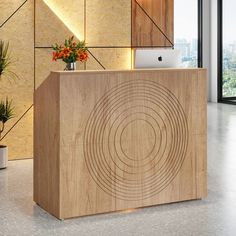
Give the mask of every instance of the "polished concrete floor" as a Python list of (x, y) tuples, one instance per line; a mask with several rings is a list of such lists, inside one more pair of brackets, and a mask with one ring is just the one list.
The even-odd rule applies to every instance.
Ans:
[(207, 235), (222, 236), (232, 236), (236, 235), (236, 106), (209, 104), (209, 129), (209, 143), (208, 147), (209, 159), (208, 163), (209, 181), (209, 195), (207, 199), (200, 201), (196, 201), (174, 204), (142, 209), (132, 212), (108, 214), (64, 221), (64, 222), (59, 221), (36, 206), (32, 200), (32, 160), (10, 162), (7, 170), (0, 171), (0, 235), (17, 235), (21, 236), (28, 235), (41, 235), (45, 236), (58, 235), (97, 236), (114, 236), (118, 235), (127, 236), (150, 236), (154, 235), (163, 236), (175, 235), (186, 236), (203, 236)]

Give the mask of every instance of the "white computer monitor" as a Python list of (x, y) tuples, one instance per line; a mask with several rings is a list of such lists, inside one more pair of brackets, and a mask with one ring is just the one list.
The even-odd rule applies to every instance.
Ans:
[(135, 69), (148, 68), (175, 68), (180, 67), (181, 61), (181, 53), (179, 50), (169, 49), (137, 49), (135, 53), (135, 60), (134, 67)]

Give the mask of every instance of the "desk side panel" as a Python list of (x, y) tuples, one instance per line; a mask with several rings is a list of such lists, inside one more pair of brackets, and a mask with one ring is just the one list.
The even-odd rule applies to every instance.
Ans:
[(59, 79), (57, 74), (52, 73), (35, 92), (34, 97), (34, 201), (45, 210), (57, 217), (59, 217), (59, 148), (59, 110)]
[(196, 159), (197, 177), (196, 175), (197, 181), (197, 198), (201, 199), (207, 197), (207, 82), (206, 77), (207, 79), (207, 75), (206, 71), (199, 71), (198, 73), (198, 77), (196, 89), (197, 93), (196, 99), (195, 101), (196, 103), (194, 107), (196, 108), (195, 112), (196, 112), (195, 116), (196, 120), (196, 131), (198, 130), (200, 132), (196, 132), (196, 136), (195, 135), (196, 140), (195, 142), (196, 146), (195, 151), (196, 149)]

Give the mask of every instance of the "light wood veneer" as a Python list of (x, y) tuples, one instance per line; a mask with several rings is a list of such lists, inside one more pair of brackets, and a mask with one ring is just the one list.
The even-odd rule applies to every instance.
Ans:
[(207, 149), (206, 139), (207, 135), (206, 118), (206, 69), (158, 69), (156, 70), (110, 71), (64, 72), (53, 72), (35, 92), (34, 133), (34, 201), (53, 215), (61, 219), (150, 206), (159, 204), (204, 198), (207, 194)]

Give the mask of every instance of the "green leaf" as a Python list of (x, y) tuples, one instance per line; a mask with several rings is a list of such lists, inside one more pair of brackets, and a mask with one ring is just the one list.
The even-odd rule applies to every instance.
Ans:
[(14, 73), (10, 69), (13, 63), (13, 62), (10, 56), (9, 49), (9, 42), (5, 42), (2, 40), (0, 40), (0, 76), (4, 74), (5, 76), (13, 79), (14, 78), (18, 78), (18, 76)]
[(7, 97), (5, 101), (0, 101), (0, 122), (5, 123), (9, 120), (13, 118), (14, 116), (14, 109), (12, 105), (12, 101), (9, 101)]

